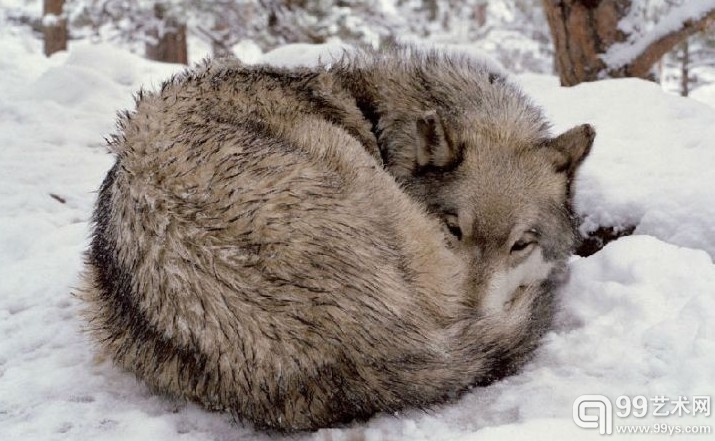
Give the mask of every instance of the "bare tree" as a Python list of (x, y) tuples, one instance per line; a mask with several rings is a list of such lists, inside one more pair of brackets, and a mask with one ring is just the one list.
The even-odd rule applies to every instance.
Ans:
[(681, 86), (680, 92), (682, 96), (688, 96), (690, 91), (689, 89), (690, 83), (692, 80), (690, 73), (690, 46), (688, 40), (685, 40), (680, 46), (681, 51), (680, 65), (681, 75), (680, 88)]
[(186, 24), (181, 22), (174, 16), (168, 13), (167, 8), (163, 3), (156, 3), (154, 6), (154, 26), (147, 30), (146, 53), (146, 57), (152, 60), (173, 63), (188, 64), (186, 32)]
[(704, 29), (715, 17), (715, 0), (690, 0), (673, 9), (653, 28), (646, 33), (637, 26), (631, 0), (542, 0), (556, 50), (556, 63), (562, 85), (569, 86), (588, 81), (593, 81), (606, 77), (633, 77), (648, 78), (652, 67), (660, 58), (690, 36)]
[(474, 15), (476, 23), (478, 27), (482, 27), (486, 25), (487, 21), (487, 11), (488, 3), (484, 2), (485, 3), (479, 3), (474, 6)]
[(246, 0), (222, 0), (204, 1), (192, 0), (189, 6), (195, 20), (190, 29), (205, 41), (211, 44), (213, 55), (219, 57), (233, 56), (232, 47), (243, 39), (256, 38), (259, 33), (265, 33), (265, 12), (259, 9), (256, 1)]
[(64, 0), (44, 0), (43, 7), (43, 23), (44, 45), (44, 52), (47, 57), (56, 52), (66, 50), (67, 48), (67, 23), (63, 13)]
[(660, 77), (661, 82), (665, 84), (666, 88), (679, 93), (683, 96), (688, 96), (694, 90), (707, 84), (711, 84), (715, 81), (715, 77), (711, 73), (715, 67), (715, 25), (705, 32), (694, 35), (680, 44), (663, 59), (663, 70)]

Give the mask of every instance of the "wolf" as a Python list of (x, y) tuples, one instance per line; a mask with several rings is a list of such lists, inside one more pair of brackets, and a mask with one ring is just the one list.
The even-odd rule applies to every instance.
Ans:
[(487, 384), (514, 372), (527, 361), (553, 318), (557, 289), (567, 275), (566, 260), (575, 244), (574, 219), (570, 207), (575, 173), (590, 150), (596, 131), (584, 124), (553, 138), (542, 112), (507, 79), (470, 58), (434, 51), (400, 47), (388, 50), (362, 50), (328, 66), (288, 69), (218, 60), (208, 61), (166, 82), (157, 92), (139, 92), (134, 110), (123, 114), (109, 145), (117, 160), (100, 187), (79, 295), (85, 300), (88, 328), (101, 351), (157, 392), (199, 403), (209, 409), (227, 411), (260, 429), (288, 432), (320, 429), (410, 408), (425, 408), (453, 399), (474, 385)]

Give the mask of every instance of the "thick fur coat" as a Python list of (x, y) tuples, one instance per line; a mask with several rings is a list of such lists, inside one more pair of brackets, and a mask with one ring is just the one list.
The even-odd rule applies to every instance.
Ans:
[(594, 140), (591, 126), (581, 126), (553, 140), (539, 110), (502, 77), (464, 57), (400, 48), (382, 52), (361, 52), (329, 67), (292, 70), (213, 61), (166, 82), (158, 92), (139, 94), (135, 110), (124, 114), (110, 148), (117, 158), (100, 189), (81, 295), (86, 301), (90, 330), (103, 352), (155, 390), (233, 413), (258, 427), (286, 431), (317, 429), (410, 407), (422, 408), (454, 397), (472, 385), (487, 383), (510, 373), (523, 364), (552, 320), (555, 287), (564, 279), (566, 259), (575, 242), (569, 204), (572, 176)]

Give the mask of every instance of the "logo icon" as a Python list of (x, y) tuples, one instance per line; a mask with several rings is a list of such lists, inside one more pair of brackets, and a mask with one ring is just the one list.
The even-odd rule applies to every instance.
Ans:
[[(575, 400), (573, 406), (573, 420), (580, 428), (594, 429), (598, 428), (600, 434), (612, 434), (613, 430), (613, 426), (612, 403), (608, 398), (602, 395), (582, 395)], [(588, 409), (595, 409), (597, 413), (588, 413)]]

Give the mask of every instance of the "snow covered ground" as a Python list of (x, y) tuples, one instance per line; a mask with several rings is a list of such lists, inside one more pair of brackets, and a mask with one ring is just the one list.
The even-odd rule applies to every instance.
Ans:
[[(554, 329), (523, 372), (491, 386), (474, 390), (455, 403), (421, 412), (377, 416), (367, 423), (288, 437), (292, 440), (565, 440), (598, 438), (597, 430), (578, 427), (572, 419), (572, 404), (582, 394), (603, 394), (612, 400), (614, 430), (627, 424), (647, 425), (652, 434), (633, 435), (638, 439), (660, 439), (655, 430), (708, 426), (711, 434), (688, 437), (678, 433), (673, 439), (715, 439), (715, 417), (694, 413), (693, 396), (715, 396), (715, 136), (715, 109), (699, 102), (665, 94), (656, 86), (637, 80), (610, 80), (562, 90), (553, 77), (527, 75), (517, 78), (554, 121), (558, 132), (582, 121), (595, 124), (599, 135), (579, 181), (577, 208), (586, 218), (585, 228), (601, 225), (638, 225), (635, 236), (618, 240), (590, 258), (573, 258), (571, 282), (563, 289), (563, 306)], [(82, 250), (87, 246), (88, 222), (96, 190), (113, 159), (104, 152), (102, 138), (113, 130), (115, 111), (132, 105), (131, 95), (141, 84), (151, 87), (180, 67), (153, 63), (108, 46), (73, 46), (71, 52), (45, 59), (36, 40), (0, 28), (0, 329), (0, 440), (282, 440), (251, 430), (230, 418), (150, 394), (142, 384), (107, 362), (95, 359), (77, 313), (81, 305), (70, 294), (80, 268)], [(618, 396), (647, 397), (648, 410), (643, 418), (616, 416)], [(285, 62), (314, 59), (321, 51), (299, 46), (265, 58)], [(688, 400), (689, 415), (654, 416), (656, 396), (670, 400), (660, 412), (673, 410), (679, 396)]]
[(715, 84), (707, 84), (709, 85), (702, 86), (696, 89), (690, 93), (690, 97), (705, 104), (715, 107)]

